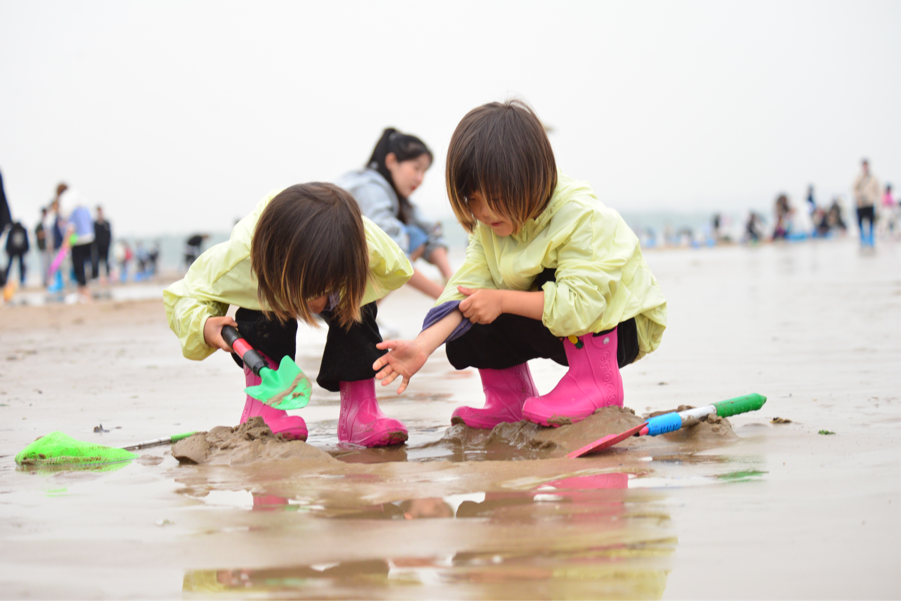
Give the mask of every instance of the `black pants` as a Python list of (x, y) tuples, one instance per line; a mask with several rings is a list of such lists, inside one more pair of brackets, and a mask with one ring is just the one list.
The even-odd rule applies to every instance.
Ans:
[[(492, 324), (474, 324), (467, 333), (446, 345), (446, 353), (449, 361), (457, 369), (472, 367), (487, 369), (506, 369), (536, 358), (548, 358), (564, 366), (568, 366), (562, 338), (553, 335), (541, 321), (511, 314), (501, 314)], [(617, 325), (617, 359), (620, 368), (635, 361), (639, 353), (636, 321), (632, 318)], [(555, 280), (555, 270), (547, 269), (534, 281), (533, 288), (539, 289), (546, 282)], [(607, 334), (610, 330), (595, 335)]]
[[(872, 236), (875, 219), (875, 207), (871, 205), (872, 206), (857, 207), (857, 213), (859, 229), (861, 239)], [(868, 222), (868, 232), (864, 234), (864, 221)]]
[(91, 244), (71, 246), (71, 256), (77, 282), (79, 286), (83, 287), (87, 285), (85, 267), (85, 263), (91, 260)]
[(26, 267), (24, 259), (24, 254), (13, 254), (8, 256), (8, 263), (4, 275), (3, 285), (5, 285), (13, 266), (14, 261), (18, 261), (19, 268), (20, 282), (23, 286), (25, 284), (26, 274)]
[(107, 278), (110, 278), (110, 268), (108, 255), (110, 246), (108, 244), (101, 246), (96, 244), (92, 244), (92, 279), (98, 279), (100, 272), (100, 263), (104, 263)]
[[(335, 322), (331, 311), (324, 311), (321, 315), (328, 325), (329, 329), (318, 376), (317, 383), (326, 390), (337, 392), (341, 381), (354, 381), (370, 379), (376, 375), (371, 365), (386, 352), (375, 347), (382, 339), (376, 322), (377, 306), (374, 302), (361, 308), (361, 322), (352, 324), (348, 331)], [(262, 312), (241, 308), (236, 313), (235, 317), (240, 333), (253, 348), (264, 353), (278, 364), (285, 355), (295, 360), (297, 323), (294, 319), (282, 325), (277, 319), (268, 320)], [(243, 362), (233, 353), (234, 360), (243, 368)]]

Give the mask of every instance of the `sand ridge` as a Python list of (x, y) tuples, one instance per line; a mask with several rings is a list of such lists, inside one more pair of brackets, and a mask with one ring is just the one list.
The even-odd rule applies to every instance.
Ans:
[(218, 426), (207, 432), (199, 432), (186, 439), (179, 441), (172, 446), (171, 455), (183, 464), (237, 465), (261, 461), (270, 461), (280, 459), (300, 459), (311, 464), (321, 465), (336, 461), (330, 455), (302, 441), (285, 439), (281, 436), (274, 434), (259, 415), (236, 427)]
[[(440, 439), (426, 443), (422, 447), (447, 447), (459, 451), (489, 451), (493, 459), (501, 460), (518, 458), (545, 459), (558, 458), (610, 434), (618, 434), (644, 422), (646, 418), (637, 416), (629, 407), (604, 407), (580, 422), (554, 427), (545, 427), (526, 421), (502, 423), (490, 430), (472, 428), (463, 424), (456, 424), (449, 427)], [(260, 416), (236, 427), (218, 426), (207, 432), (198, 433), (173, 445), (171, 453), (180, 463), (191, 464), (235, 465), (282, 459), (300, 460), (318, 467), (336, 461), (330, 454), (302, 441), (288, 440), (272, 433)], [(662, 436), (665, 440), (688, 445), (708, 445), (738, 440), (728, 420), (713, 416), (709, 416), (679, 430)], [(630, 448), (645, 444), (645, 437), (632, 437), (616, 445), (620, 448)], [(693, 407), (681, 406), (676, 410), (680, 411)]]

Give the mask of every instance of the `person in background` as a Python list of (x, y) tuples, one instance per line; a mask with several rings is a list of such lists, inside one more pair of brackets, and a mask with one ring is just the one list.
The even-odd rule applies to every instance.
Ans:
[[(56, 193), (50, 204), (48, 220), (45, 224), (45, 228), (48, 232), (48, 242), (52, 240), (52, 247), (50, 253), (52, 262), (63, 248), (65, 227), (65, 221), (60, 209), (60, 197), (68, 188), (67, 184), (63, 183), (59, 183), (56, 189)], [(48, 274), (48, 292), (60, 292), (64, 289), (63, 273), (66, 269), (61, 265), (53, 274)]]
[(780, 194), (775, 201), (775, 223), (772, 240), (787, 239), (790, 233), (791, 227), (791, 214), (793, 210), (790, 206), (788, 198), (786, 194)]
[[(447, 256), (447, 247), (441, 235), (440, 225), (424, 219), (408, 198), (422, 183), (425, 174), (431, 165), (433, 158), (431, 151), (418, 137), (387, 128), (379, 139), (365, 168), (349, 172), (337, 180), (336, 184), (350, 193), (358, 203), (364, 216), (370, 219), (394, 240), (404, 250), (412, 264), (420, 257), (437, 267), (446, 281), (453, 275)], [(414, 268), (413, 276), (407, 284), (433, 298), (438, 298), (444, 290), (442, 285), (429, 279), (422, 273)]]
[(59, 197), (59, 206), (61, 211), (67, 211), (66, 207), (71, 206), (71, 210), (66, 213), (64, 238), (63, 244), (70, 244), (72, 263), (78, 288), (79, 301), (88, 303), (91, 299), (87, 286), (87, 275), (85, 271), (85, 265), (91, 261), (91, 247), (95, 237), (93, 221), (89, 211), (82, 201), (80, 195), (68, 187)]
[(119, 281), (124, 284), (127, 280), (128, 274), (128, 266), (133, 257), (133, 253), (129, 244), (126, 240), (118, 239), (114, 250), (114, 257), (119, 267)]
[(830, 228), (838, 230), (843, 234), (847, 231), (847, 225), (843, 218), (842, 204), (839, 197), (834, 197), (832, 203), (827, 212), (827, 218)]
[[(5, 194), (2, 177), (0, 173), (0, 237), (5, 230), (12, 222), (11, 214)], [(6, 282), (6, 278), (4, 273), (0, 273), (0, 286), (5, 286)]]
[(898, 220), (898, 204), (893, 197), (892, 192), (892, 185), (887, 182), (882, 199), (881, 207), (882, 217), (881, 221), (883, 222), (886, 233), (893, 235), (896, 229)]
[(8, 256), (8, 262), (3, 276), (8, 280), (14, 261), (18, 261), (19, 268), (20, 284), (24, 287), (26, 279), (26, 273), (25, 256), (30, 248), (27, 231), (20, 221), (16, 221), (11, 227), (8, 234), (5, 249)]
[(148, 275), (151, 276), (155, 276), (157, 273), (157, 263), (159, 258), (160, 250), (160, 245), (159, 241), (155, 241), (153, 245), (148, 252), (148, 266), (149, 264)]
[(105, 268), (106, 275), (102, 282), (107, 281), (110, 277), (109, 253), (112, 238), (111, 235), (111, 224), (105, 219), (102, 207), (98, 205), (96, 208), (96, 218), (94, 222), (95, 239), (92, 248), (92, 279), (98, 279), (100, 272), (100, 263), (102, 262)]
[(816, 210), (816, 204), (814, 192), (814, 188), (813, 184), (809, 184), (808, 188), (806, 200), (808, 205), (809, 214), (813, 215)]
[(48, 244), (48, 229), (46, 225), (49, 211), (45, 206), (41, 210), (41, 218), (35, 229), (35, 238), (40, 256), (41, 268), (42, 286), (47, 287), (47, 273), (52, 260), (51, 250)]
[(760, 220), (756, 212), (752, 210), (750, 213), (745, 225), (745, 240), (749, 242), (759, 242), (763, 235), (760, 229)]
[(135, 281), (144, 280), (148, 277), (149, 265), (149, 254), (142, 241), (137, 241), (135, 248), (135, 259), (137, 263), (137, 267), (135, 277)]
[[(870, 171), (868, 160), (864, 158), (861, 162), (861, 171), (855, 180), (853, 189), (856, 205), (861, 247), (874, 247), (874, 234), (875, 208), (879, 199), (879, 185), (877, 180)], [(864, 228), (864, 222), (868, 223), (866, 228)]]
[(210, 236), (207, 234), (195, 234), (187, 239), (183, 253), (184, 253), (186, 268), (190, 268), (193, 263), (202, 252), (203, 243)]

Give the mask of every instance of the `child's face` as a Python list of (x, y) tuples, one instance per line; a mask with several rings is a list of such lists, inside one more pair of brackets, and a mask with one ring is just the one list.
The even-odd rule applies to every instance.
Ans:
[(467, 198), (470, 210), (476, 219), (491, 228), (494, 233), (499, 236), (504, 237), (511, 235), (514, 231), (514, 227), (512, 221), (508, 218), (496, 214), (489, 208), (487, 204), (478, 192), (473, 192)]
[(428, 154), (424, 154), (414, 159), (403, 161), (397, 161), (394, 153), (389, 153), (385, 164), (391, 174), (394, 184), (399, 194), (405, 197), (409, 197), (422, 183), (425, 174), (430, 166), (430, 162)]
[(327, 294), (315, 298), (307, 301), (307, 305), (310, 311), (314, 314), (321, 314), (325, 309), (327, 305), (329, 297)]

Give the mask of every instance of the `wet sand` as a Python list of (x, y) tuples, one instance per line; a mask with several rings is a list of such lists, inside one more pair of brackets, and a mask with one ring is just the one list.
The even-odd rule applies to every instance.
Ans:
[[(225, 436), (238, 420), (243, 403), (241, 373), (224, 353), (200, 363), (185, 361), (165, 323), (161, 301), (97, 303), (89, 306), (8, 307), (0, 311), (0, 516), (0, 598), (205, 598), (210, 597), (377, 598), (901, 598), (901, 429), (901, 247), (884, 245), (864, 255), (850, 242), (654, 252), (646, 255), (669, 300), (670, 324), (660, 351), (623, 370), (627, 407), (634, 409), (555, 431), (514, 423), (489, 434), (449, 425), (453, 407), (481, 401), (477, 372), (455, 372), (439, 351), (402, 396), (381, 388), (382, 409), (410, 427), (409, 444), (395, 449), (357, 449), (337, 445), (338, 395), (314, 387), (313, 402), (300, 412), (311, 430), (308, 443), (267, 444), (267, 453), (227, 451), (199, 464), (178, 461), (167, 446), (138, 451), (139, 460), (104, 471), (17, 469), (12, 457), (36, 437), (59, 429), (76, 439), (116, 446), (197, 429)], [(721, 400), (752, 392), (769, 397), (763, 410), (663, 437), (630, 439), (603, 453), (570, 461), (567, 451), (649, 413)], [(406, 335), (414, 335), (430, 302), (406, 289), (387, 298), (380, 313)], [(314, 379), (325, 332), (301, 328), (298, 364)], [(539, 391), (550, 391), (564, 369), (539, 360), (532, 369)]]

